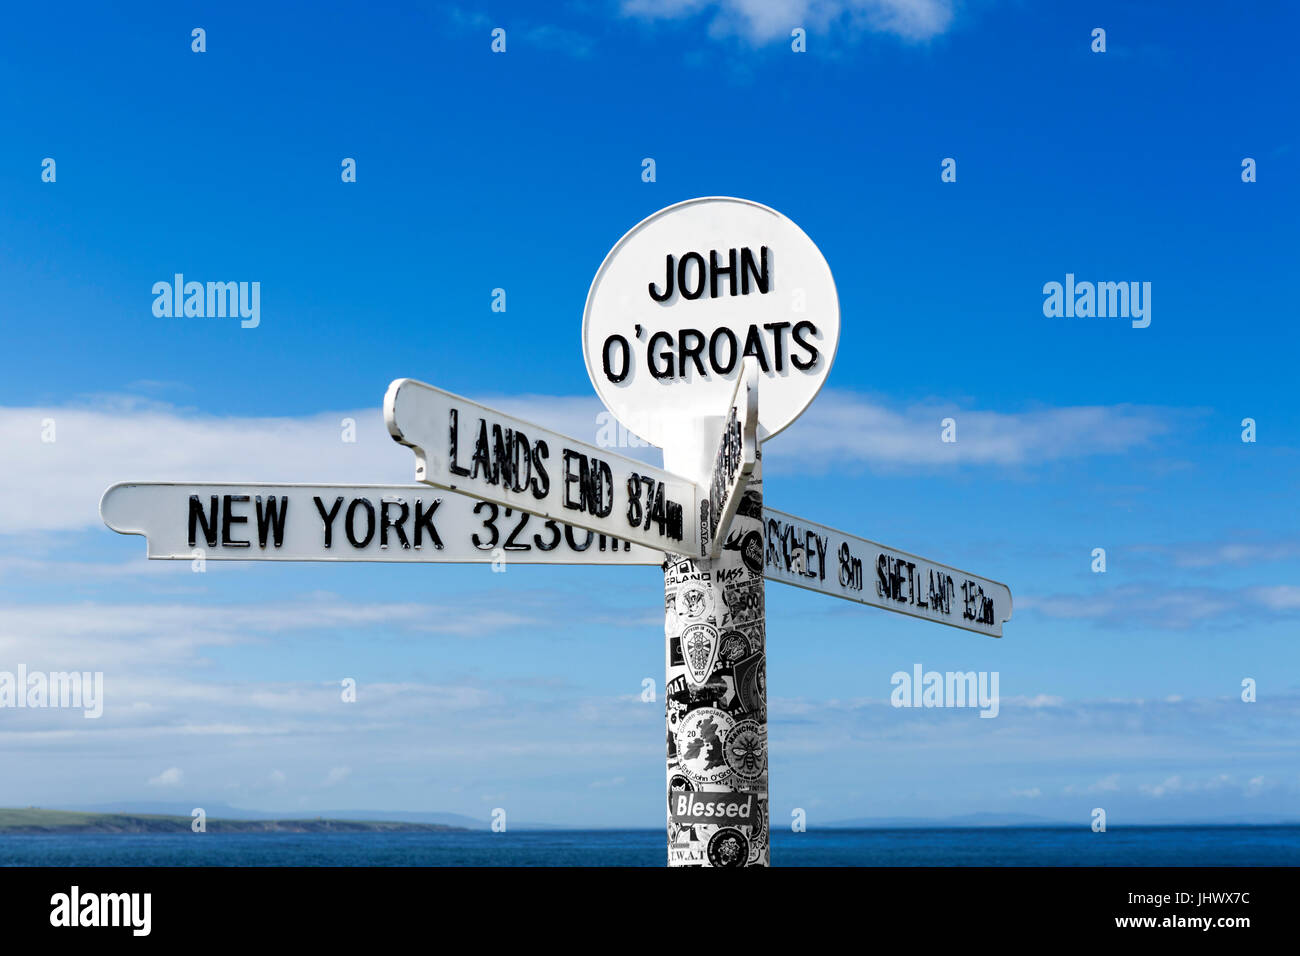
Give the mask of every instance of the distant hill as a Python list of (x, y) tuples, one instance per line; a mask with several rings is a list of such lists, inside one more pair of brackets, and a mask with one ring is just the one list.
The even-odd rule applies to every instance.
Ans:
[[(202, 807), (210, 819), (217, 817), (229, 820), (299, 819), (303, 817), (343, 820), (385, 821), (438, 824), (461, 829), (488, 830), (491, 822), (453, 813), (410, 811), (351, 810), (269, 811), (240, 808), (222, 802), (200, 800), (189, 803), (150, 801), (125, 801), (86, 805), (59, 805), (48, 809), (82, 812), (113, 814), (182, 816), (189, 817), (195, 807)], [(511, 829), (524, 829), (528, 826), (511, 821)]]
[(878, 817), (867, 817), (833, 821), (819, 826), (826, 828), (876, 829), (949, 828), (995, 827), (1049, 827), (1078, 825), (1077, 822), (1061, 821), (1028, 814), (984, 812), (944, 818)]
[[(115, 813), (100, 813), (27, 808), (23, 809), (0, 809), (0, 834), (83, 833), (146, 833), (191, 832), (192, 816)], [(433, 823), (328, 819), (324, 818), (239, 820), (209, 817), (205, 820), (207, 833), (249, 833), (268, 832), (291, 833), (353, 832), (463, 832), (466, 828)]]

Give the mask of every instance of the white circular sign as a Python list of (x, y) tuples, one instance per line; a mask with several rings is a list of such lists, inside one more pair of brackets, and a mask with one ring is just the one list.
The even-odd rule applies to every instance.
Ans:
[(660, 447), (685, 419), (723, 415), (745, 357), (753, 355), (759, 366), (759, 435), (762, 440), (781, 431), (800, 415), (819, 391), (833, 363), (839, 336), (839, 302), (830, 269), (818, 248), (795, 223), (771, 208), (747, 200), (725, 197), (691, 199), (656, 212), (629, 231), (611, 250), (595, 276), (587, 298), (582, 331), (585, 362), (594, 387), (607, 408), (629, 431)]

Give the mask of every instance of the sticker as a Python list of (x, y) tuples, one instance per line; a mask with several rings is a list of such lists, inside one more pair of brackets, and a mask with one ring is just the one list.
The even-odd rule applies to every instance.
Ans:
[(724, 665), (733, 665), (750, 655), (751, 649), (749, 640), (744, 633), (736, 630), (727, 631), (722, 637), (719, 648), (719, 660)]
[(742, 712), (755, 715), (758, 720), (766, 720), (765, 656), (761, 651), (733, 665), (734, 687), (739, 707)]
[(750, 571), (757, 575), (762, 574), (764, 567), (764, 548), (762, 536), (758, 531), (752, 531), (745, 535), (740, 547), (740, 551), (743, 562)]
[(724, 741), (733, 724), (732, 718), (724, 711), (709, 707), (702, 707), (690, 712), (680, 720), (676, 736), (676, 747), (681, 770), (692, 782), (708, 784), (718, 783), (729, 777), (732, 772), (724, 753)]
[(694, 791), (694, 786), (686, 776), (677, 772), (671, 776), (668, 783), (668, 796), (670, 815), (672, 811), (674, 794), (689, 793)]
[(723, 596), (729, 615), (729, 621), (733, 626), (759, 623), (763, 619), (764, 605), (763, 580), (739, 581), (726, 584)]
[(695, 684), (704, 684), (712, 674), (718, 651), (720, 640), (718, 629), (710, 624), (699, 623), (688, 625), (683, 631), (681, 637), (682, 650), (688, 679)]
[(749, 865), (755, 865), (764, 857), (768, 839), (768, 826), (766, 801), (757, 802), (755, 810), (755, 818), (751, 826)]
[(731, 791), (705, 791), (701, 792), (680, 792), (670, 794), (669, 804), (670, 820), (679, 825), (690, 824), (733, 825), (757, 825), (757, 794)]
[(756, 781), (766, 772), (766, 743), (765, 728), (757, 720), (745, 719), (735, 724), (724, 738), (724, 750), (726, 762), (738, 779), (746, 781)]
[(685, 625), (704, 621), (714, 613), (714, 602), (711, 588), (693, 583), (680, 586), (676, 593), (676, 611), (678, 623)]
[(749, 842), (741, 830), (731, 827), (723, 827), (713, 834), (708, 843), (707, 854), (710, 865), (714, 867), (744, 867), (748, 861), (750, 850)]

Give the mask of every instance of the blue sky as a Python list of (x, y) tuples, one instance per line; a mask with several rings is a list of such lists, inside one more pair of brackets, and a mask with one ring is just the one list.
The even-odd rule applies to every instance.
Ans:
[[(408, 376), (511, 408), (591, 442), (600, 410), (584, 369), (579, 336), (583, 298), (606, 251), (651, 211), (697, 195), (740, 195), (782, 210), (817, 242), (835, 274), (843, 316), (839, 351), (828, 384), (806, 415), (765, 449), (765, 493), (771, 506), (1009, 583), (1017, 609), (1000, 642), (773, 584), (768, 587), (772, 811), (806, 808), (810, 824), (849, 817), (1014, 812), (1087, 822), (1096, 805), (1117, 822), (1295, 813), (1300, 795), (1300, 521), (1294, 274), (1298, 197), (1293, 40), (1299, 21), (1288, 5), (1012, 3), (933, 0), (624, 3), (591, 1), (549, 5), (160, 5), (14, 9), (1, 43), (0, 217), (0, 668), (104, 670), (106, 714), (0, 710), (0, 805), (156, 800), (292, 811), (352, 808), (439, 810), (578, 825), (661, 825), (663, 705), (640, 702), (642, 679), (664, 676), (657, 569), (230, 564), (147, 563), (142, 539), (110, 533), (96, 513), (103, 488), (123, 479), (410, 482), (414, 459), (384, 432), (379, 404), (391, 379)], [(1001, 714), (890, 708), (891, 675), (919, 663), (927, 669), (999, 671)], [(153, 316), (151, 286), (179, 271), (194, 279), (261, 282), (261, 322)], [(1152, 283), (1152, 323), (1044, 317), (1042, 286), (1065, 278)], [(357, 418), (358, 442), (339, 442), (339, 420)], [(338, 702), (343, 677), (359, 682), (356, 705)], [(939, 443), (942, 418), (958, 420), (957, 444)], [(357, 183), (340, 182), (342, 158), (357, 159)], [(507, 52), (490, 52), (492, 28), (507, 30)], [(191, 52), (191, 28), (207, 30), (207, 52)], [(944, 157), (957, 159), (957, 182), (939, 181)], [(1259, 682), (1256, 703), (1239, 700), (1243, 678)], [(807, 53), (791, 52), (794, 26), (807, 29)], [(1256, 160), (1259, 181), (1242, 183), (1242, 158)], [(1106, 53), (1089, 50), (1094, 27), (1107, 30)], [(507, 290), (507, 312), (491, 312), (492, 289)], [(1107, 550), (1106, 574), (1090, 571), (1096, 547)], [(40, 442), (44, 418), (57, 422), (57, 442)], [(1257, 421), (1258, 441), (1240, 440), (1245, 417)], [(43, 158), (56, 160), (56, 182), (41, 182)]]

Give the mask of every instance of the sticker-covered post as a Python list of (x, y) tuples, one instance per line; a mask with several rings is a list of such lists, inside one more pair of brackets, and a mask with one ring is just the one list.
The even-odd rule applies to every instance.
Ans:
[(701, 556), (668, 555), (664, 564), (665, 590), (668, 866), (767, 866), (769, 862), (764, 560), (761, 463), (753, 416), (758, 372), (755, 365), (741, 378), (736, 402), (711, 434), (705, 422), (665, 448), (665, 461), (711, 490), (701, 506)]
[(608, 409), (631, 432), (663, 449), (665, 471), (694, 482), (700, 488), (698, 549), (668, 554), (665, 563), (667, 857), (669, 866), (769, 866), (769, 828), (766, 689), (765, 550), (760, 442), (783, 430), (810, 404), (829, 372), (839, 340), (839, 308), (831, 273), (818, 248), (793, 222), (765, 205), (717, 196), (683, 202), (654, 214), (629, 231), (606, 257), (589, 291), (583, 324), (584, 357), (594, 387)]

